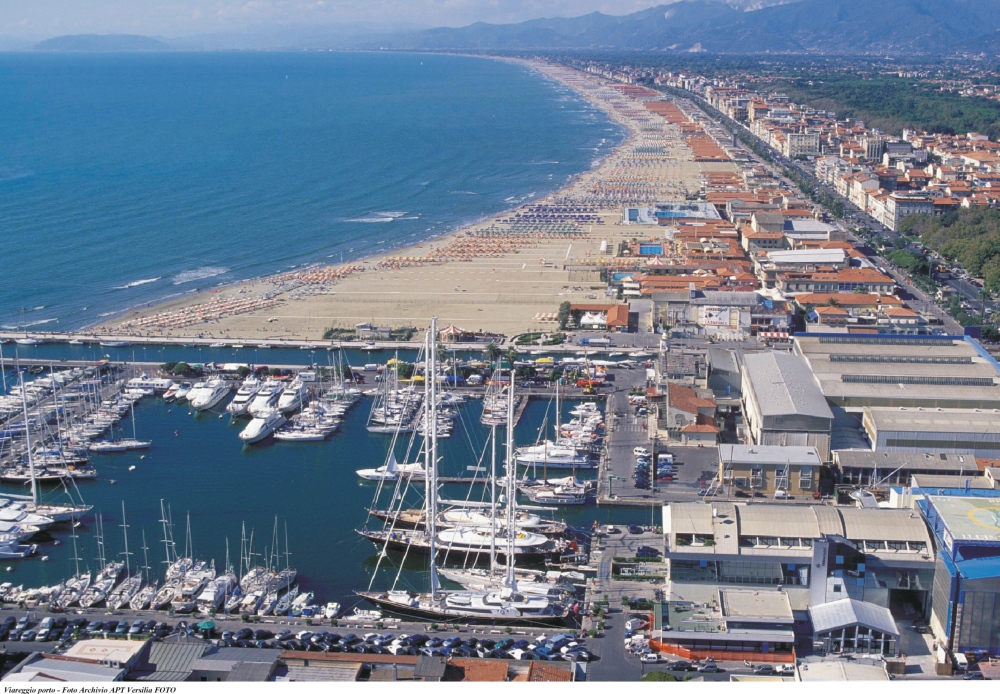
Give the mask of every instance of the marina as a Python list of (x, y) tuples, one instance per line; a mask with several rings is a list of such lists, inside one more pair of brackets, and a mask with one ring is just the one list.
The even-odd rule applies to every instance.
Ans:
[[(202, 411), (182, 403), (177, 390), (213, 380), (211, 375), (198, 379), (176, 379), (172, 398), (164, 398), (170, 387), (137, 399), (123, 414), (120, 426), (135, 441), (148, 442), (150, 446), (106, 454), (90, 453), (88, 467), (97, 471), (97, 479), (81, 486), (86, 504), (95, 506), (74, 530), (67, 524), (30, 541), (37, 544), (38, 557), (8, 562), (7, 578), (26, 589), (57, 586), (74, 575), (77, 557), (84, 573), (101, 571), (101, 550), (106, 562), (127, 552), (122, 535), (109, 532), (98, 546), (96, 513), (101, 513), (105, 529), (122, 525), (123, 500), (128, 511), (129, 545), (135, 565), (144, 533), (149, 547), (155, 547), (162, 524), (160, 501), (165, 500), (175, 515), (189, 513), (198, 548), (191, 558), (217, 567), (217, 577), (224, 581), (227, 550), (236, 566), (242, 532), (268, 536), (276, 514), (288, 525), (291, 560), (297, 570), (296, 585), (299, 595), (314, 593), (316, 603), (337, 602), (347, 608), (365, 607), (355, 592), (377, 576), (386, 581), (399, 574), (416, 583), (426, 578), (426, 557), (391, 555), (380, 565), (370, 542), (353, 532), (366, 524), (374, 483), (357, 478), (355, 467), (383, 465), (392, 449), (399, 461), (407, 461), (407, 449), (424, 438), (420, 433), (397, 435), (369, 432), (366, 424), (377, 399), (355, 395), (350, 404), (324, 398), (324, 391), (342, 398), (347, 383), (330, 381), (310, 387), (311, 402), (287, 415), (298, 419), (331, 402), (341, 408), (336, 433), (308, 445), (270, 437), (248, 446), (236, 436), (248, 419), (227, 411), (229, 402), (247, 381), (229, 377), (224, 397)], [(489, 478), (471, 472), (482, 467), (480, 459), (490, 428), (482, 424), (483, 388), (448, 389), (449, 408), (454, 434), (438, 443), (445, 457), (438, 482), (457, 499), (474, 489), (489, 490)], [(590, 503), (560, 505), (557, 494), (572, 485), (565, 472), (550, 475), (552, 484), (539, 484), (526, 477), (522, 491), (534, 486), (557, 495), (536, 497), (538, 505), (552, 509), (528, 512), (575, 527), (587, 527), (603, 513)], [(513, 433), (518, 447), (536, 445), (541, 427), (552, 433), (554, 392), (551, 388), (518, 396), (519, 422)], [(110, 589), (123, 604), (151, 607), (157, 597), (138, 591), (123, 601), (123, 594), (135, 589), (124, 577)], [(147, 382), (160, 384), (154, 364), (131, 363), (118, 379), (126, 385), (145, 371)], [(562, 422), (571, 422), (583, 395), (561, 399)], [(331, 551), (311, 552), (297, 539), (305, 533)], [(97, 363), (54, 356), (48, 368), (72, 370), (74, 361)], [(594, 473), (583, 470), (574, 479), (583, 489), (594, 484)], [(312, 368), (290, 363), (287, 384)], [(189, 587), (182, 608), (198, 603), (194, 588)], [(272, 592), (275, 608), (282, 597), (275, 591), (258, 588), (264, 602)], [(56, 349), (56, 345), (18, 346), (18, 358), (23, 350)], [(331, 509), (320, 519), (307, 509), (319, 505)], [(164, 567), (162, 544), (151, 565)], [(398, 359), (418, 360), (417, 353), (400, 353)], [(198, 588), (204, 593), (215, 578), (206, 578)], [(396, 359), (395, 352), (384, 352), (383, 360)], [(271, 491), (276, 483), (286, 492), (278, 495)], [(69, 354), (84, 347), (64, 345)], [(368, 354), (357, 363), (370, 363), (374, 355)], [(200, 481), (195, 487), (186, 482), (195, 476)], [(8, 369), (7, 380), (11, 384), (15, 369)], [(635, 511), (636, 521), (645, 516), (644, 510)], [(284, 601), (290, 611), (296, 596)]]

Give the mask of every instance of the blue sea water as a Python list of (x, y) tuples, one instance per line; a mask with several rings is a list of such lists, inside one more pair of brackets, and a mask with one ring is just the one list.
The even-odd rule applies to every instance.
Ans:
[[(622, 136), (618, 128), (577, 96), (522, 66), (472, 58), (391, 54), (270, 54), (0, 55), (0, 221), (4, 262), (0, 277), (0, 324), (69, 329), (103, 321), (107, 314), (175, 294), (314, 262), (331, 262), (414, 242), (554, 190), (612, 148)], [(145, 529), (153, 575), (162, 576), (160, 499), (170, 505), (179, 542), (189, 511), (196, 556), (223, 564), (227, 539), (236, 564), (242, 524), (254, 531), (255, 551), (267, 555), (275, 515), (283, 550), (285, 522), (301, 584), (321, 599), (356, 604), (352, 591), (369, 586), (377, 552), (354, 531), (365, 523), (375, 488), (356, 477), (355, 469), (383, 465), (390, 438), (365, 431), (370, 399), (350, 412), (341, 430), (324, 443), (242, 445), (227, 417), (199, 414), (149, 398), (136, 408), (136, 434), (154, 441), (149, 451), (93, 457), (101, 479), (81, 485), (84, 497), (104, 518), (109, 556), (123, 551), (121, 505), (125, 501), (133, 566), (142, 559), (140, 532)], [(4, 356), (113, 360), (325, 364), (330, 355), (321, 351), (157, 347), (113, 348), (8, 345)], [(41, 543), (39, 558), (1, 564), (14, 584), (39, 585), (59, 582), (73, 572), (71, 537), (63, 528)], [(446, 474), (460, 475), (482, 457), (488, 431), (478, 423), (479, 402), (467, 404), (454, 437), (441, 444)], [(569, 522), (653, 522), (657, 508), (611, 511), (590, 506), (560, 511)], [(550, 405), (541, 401), (530, 405), (516, 434), (519, 444), (533, 441)], [(95, 517), (88, 517), (77, 541), (86, 567), (96, 568)], [(400, 575), (404, 584), (423, 588), (422, 563), (413, 561)], [(375, 588), (388, 588), (397, 572), (390, 562), (376, 579)], [(351, 362), (384, 361), (391, 355), (350, 354)], [(456, 486), (447, 495), (461, 499), (468, 489)]]
[(605, 155), (621, 138), (621, 130), (575, 94), (518, 64), (466, 57), (371, 53), (183, 53), (179, 54), (0, 54), (0, 221), (4, 243), (4, 270), (0, 275), (0, 326), (71, 329), (102, 322), (115, 312), (177, 294), (312, 263), (354, 258), (424, 239), (552, 191)]

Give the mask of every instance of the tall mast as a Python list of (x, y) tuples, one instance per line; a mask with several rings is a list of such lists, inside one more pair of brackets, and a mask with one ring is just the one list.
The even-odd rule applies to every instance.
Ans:
[(104, 544), (103, 521), (103, 515), (98, 513), (97, 520), (97, 534), (98, 556), (101, 568), (102, 572), (106, 565), (105, 549)]
[(168, 531), (168, 521), (163, 499), (161, 499), (161, 524), (163, 528), (163, 533), (164, 537), (163, 541), (165, 550), (166, 563), (168, 570), (172, 562), (171, 555), (171, 542), (170, 535)]
[(496, 570), (497, 562), (496, 548), (497, 516), (496, 471), (496, 424), (491, 425), (491, 459), (490, 482), (491, 486), (490, 491), (491, 513), (490, 519), (491, 523), (490, 546), (490, 565), (491, 573)]
[(75, 572), (74, 577), (78, 577), (80, 575), (79, 564), (80, 560), (78, 552), (78, 547), (76, 529), (77, 523), (72, 521), (71, 526), (74, 552)]
[(145, 532), (143, 527), (142, 532), (142, 547), (144, 555), (144, 564), (143, 568), (145, 569), (146, 577), (146, 583), (149, 583), (149, 569), (150, 569), (148, 557), (148, 548), (145, 536)]
[(128, 527), (125, 514), (125, 505), (123, 499), (122, 504), (123, 521), (121, 526), (123, 529), (125, 551), (123, 552), (125, 559), (126, 576), (130, 576), (130, 570), (128, 542), (128, 535), (127, 531)]
[(437, 400), (436, 381), (437, 365), (436, 361), (437, 331), (437, 318), (432, 316), (430, 334), (428, 338), (427, 361), (429, 374), (425, 374), (425, 381), (429, 393), (427, 407), (429, 428), (429, 453), (427, 477), (430, 481), (430, 487), (428, 499), (428, 520), (430, 531), (429, 541), (430, 557), (430, 587), (432, 600), (435, 596), (440, 586), (436, 567), (436, 548), (437, 482)]
[(33, 457), (30, 436), (30, 429), (25, 390), (24, 385), (23, 373), (19, 373), (19, 383), (21, 391), (25, 429), (25, 434), (30, 477), (31, 479), (31, 489), (33, 504), (37, 510), (38, 505), (38, 494), (33, 461)]
[(514, 427), (514, 385), (513, 370), (511, 370), (508, 388), (507, 447), (506, 466), (507, 480), (507, 520), (506, 529), (507, 547), (506, 564), (507, 570), (506, 585), (513, 590), (516, 590), (515, 568), (515, 542), (516, 538), (515, 517), (515, 496), (516, 492), (515, 478), (514, 441), (513, 433)]

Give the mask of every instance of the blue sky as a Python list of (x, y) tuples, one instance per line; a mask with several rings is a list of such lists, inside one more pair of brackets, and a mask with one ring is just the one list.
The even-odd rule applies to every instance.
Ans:
[(625, 14), (672, 1), (668, 0), (0, 0), (0, 35), (32, 39), (75, 33), (130, 33), (171, 37), (262, 28), (269, 26), (316, 25), (376, 25), (388, 27), (460, 26), (479, 21), (499, 23), (514, 22), (538, 17), (575, 16), (595, 11), (611, 14)]

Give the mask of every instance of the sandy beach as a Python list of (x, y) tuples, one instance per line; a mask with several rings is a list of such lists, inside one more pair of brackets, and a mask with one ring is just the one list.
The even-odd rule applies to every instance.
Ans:
[(315, 267), (233, 284), (149, 307), (100, 325), (99, 332), (135, 336), (199, 336), (238, 339), (319, 339), (328, 328), (350, 328), (363, 321), (386, 327), (425, 326), (435, 314), (442, 328), (453, 325), (467, 331), (487, 330), (512, 335), (529, 331), (553, 331), (557, 326), (555, 317), (561, 302), (608, 302), (601, 268), (613, 266), (612, 255), (620, 242), (635, 237), (636, 228), (621, 224), (622, 205), (681, 199), (702, 189), (702, 172), (734, 169), (731, 164), (699, 164), (678, 130), (644, 107), (642, 94), (604, 79), (561, 66), (536, 62), (526, 63), (545, 76), (572, 89), (629, 131), (626, 140), (596, 167), (575, 177), (566, 187), (545, 198), (413, 247), (342, 265)]

